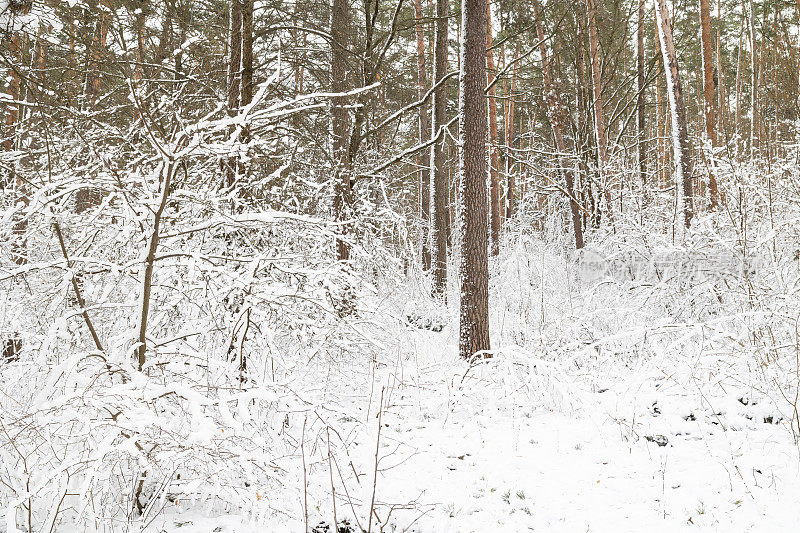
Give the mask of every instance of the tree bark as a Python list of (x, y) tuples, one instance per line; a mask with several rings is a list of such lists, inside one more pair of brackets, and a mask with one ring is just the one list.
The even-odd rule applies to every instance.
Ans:
[[(713, 63), (713, 57), (711, 37), (709, 0), (700, 0), (701, 37), (703, 70), (703, 95), (705, 111), (705, 128), (707, 136), (713, 150), (717, 143), (716, 130), (714, 96)], [(718, 205), (718, 188), (714, 169), (715, 167), (712, 153), (712, 159), (710, 163), (709, 184), (710, 204), (712, 209)]]
[(159, 203), (153, 218), (153, 227), (148, 240), (147, 253), (144, 260), (144, 271), (142, 277), (142, 286), (140, 299), (137, 356), (138, 370), (141, 372), (145, 364), (147, 351), (146, 336), (152, 292), (152, 286), (154, 267), (160, 239), (160, 224), (169, 196), (169, 191), (171, 187), (171, 181), (174, 174), (175, 163), (171, 161), (163, 163), (162, 174), (163, 179)]
[(103, 1), (99, 6), (99, 11), (92, 40), (89, 68), (86, 77), (84, 94), (85, 93), (89, 110), (94, 110), (101, 91), (100, 79), (100, 75), (102, 68), (102, 61), (106, 51), (109, 16), (107, 1)]
[(671, 110), (672, 140), (675, 163), (675, 182), (678, 193), (677, 201), (681, 208), (686, 228), (690, 225), (693, 214), (692, 175), (692, 166), (681, 80), (673, 39), (671, 22), (666, 0), (655, 0), (655, 8), (660, 40), (669, 101)]
[(460, 270), (461, 285), (459, 352), (463, 358), (470, 360), (490, 349), (488, 303), (488, 212), (486, 182), (487, 178), (486, 158), (487, 112), (485, 95), (486, 77), (486, 0), (462, 0), (462, 26), (459, 117), (460, 163), (460, 223), (462, 237)]
[[(491, 86), (487, 94), (488, 98), (489, 144), (490, 206), (491, 248), (491, 253), (494, 257), (499, 254), (500, 225), (500, 192), (499, 169), (499, 141), (497, 115), (496, 95), (495, 86)], [(492, 48), (493, 43), (491, 21), (491, 3), (486, 0), (486, 43), (487, 85), (492, 81), (495, 74), (495, 66)]]
[[(588, 8), (588, 19), (590, 52), (593, 87), (593, 95), (594, 99), (593, 103), (595, 118), (595, 133), (598, 152), (598, 165), (600, 170), (601, 178), (605, 175), (606, 157), (607, 146), (603, 112), (602, 91), (602, 85), (599, 56), (598, 53), (598, 42), (595, 0), (587, 0)], [(612, 206), (610, 204), (607, 209), (611, 210)], [(606, 188), (608, 184), (603, 183)]]
[[(20, 111), (19, 105), (13, 102), (20, 101), (21, 87), (19, 70), (22, 66), (22, 35), (21, 31), (14, 31), (8, 40), (8, 51), (10, 63), (8, 71), (8, 93), (13, 101), (5, 104), (5, 126), (3, 148), (10, 153), (16, 149), (16, 132)], [(19, 265), (27, 263), (27, 247), (25, 237), (27, 226), (27, 221), (23, 214), (16, 212), (13, 216), (14, 221), (10, 246), (11, 256), (12, 261)], [(12, 188), (16, 206), (28, 204), (28, 198), (25, 192), (25, 183), (16, 172), (15, 168), (16, 164), (12, 161), (8, 172), (3, 181), (4, 187)]]
[[(442, 297), (446, 297), (447, 263), (447, 243), (449, 232), (449, 188), (444, 140), (433, 144), (432, 167), (433, 172), (431, 242), (433, 253), (433, 294)], [(448, 63), (448, 21), (449, 17), (448, 0), (436, 0), (436, 21), (434, 55), (434, 82), (438, 84), (447, 73)], [(447, 122), (446, 111), (446, 83), (441, 83), (434, 92), (433, 117), (433, 133), (438, 135), (438, 129), (444, 127)]]
[(758, 59), (756, 45), (754, 0), (749, 0), (749, 36), (751, 52), (751, 78), (750, 141), (750, 156), (751, 160), (755, 157), (758, 141), (758, 105)]
[[(510, 154), (515, 142), (515, 124), (516, 102), (515, 98), (517, 86), (518, 74), (518, 63), (516, 63), (520, 53), (522, 40), (518, 40), (514, 56), (514, 64), (510, 94), (508, 96), (507, 112), (505, 118), (506, 147)], [(510, 220), (514, 215), (515, 207), (514, 199), (515, 191), (515, 183), (512, 158), (510, 156), (506, 158), (506, 188), (505, 195), (506, 199), (505, 212), (506, 220)]]
[(242, 0), (230, 0), (229, 21), (229, 36), (227, 82), (228, 109), (231, 113), (238, 109), (240, 100), (241, 64), (242, 40)]
[[(333, 159), (336, 166), (334, 173), (334, 192), (333, 213), (335, 221), (342, 222), (348, 219), (351, 190), (350, 176), (348, 170), (348, 112), (346, 108), (346, 97), (336, 97), (331, 100), (331, 122)], [(348, 0), (333, 0), (331, 15), (331, 31), (332, 41), (330, 78), (331, 82), (331, 93), (342, 93), (346, 91), (347, 52), (349, 24)], [(336, 257), (342, 263), (350, 260), (350, 245), (344, 238), (336, 237)], [(338, 231), (340, 235), (348, 231), (340, 225)]]
[(644, 46), (645, 42), (644, 38), (645, 24), (645, 0), (639, 0), (638, 6), (637, 27), (637, 123), (638, 149), (638, 162), (640, 178), (640, 182), (642, 185), (642, 192), (645, 193), (646, 178), (647, 170), (647, 138), (645, 126), (645, 74), (644, 70), (645, 56)]
[(254, 73), (253, 60), (253, 28), (254, 0), (241, 0), (241, 7), (242, 11), (241, 16), (242, 23), (241, 46), (241, 105), (245, 106), (251, 103), (253, 98), (253, 77)]
[[(242, 34), (242, 0), (230, 0), (229, 19), (229, 38), (227, 82), (227, 98), (228, 112), (233, 116), (237, 111), (240, 105)], [(225, 167), (225, 188), (231, 188), (235, 184), (238, 167), (238, 157), (228, 157)], [(232, 127), (231, 134), (234, 131)]]
[(538, 0), (533, 0), (534, 12), (537, 35), (538, 35), (544, 82), (545, 99), (547, 107), (547, 114), (550, 121), (560, 164), (564, 173), (568, 198), (570, 206), (576, 250), (584, 247), (582, 224), (579, 206), (577, 201), (574, 183), (574, 177), (572, 165), (566, 156), (566, 148), (562, 128), (566, 120), (566, 112), (560, 99), (560, 87), (556, 87), (552, 81), (550, 70), (550, 60), (548, 55), (540, 6)]
[[(419, 180), (419, 199), (421, 224), (420, 235), (422, 243), (421, 250), (423, 270), (428, 271), (431, 267), (431, 253), (429, 243), (430, 211), (431, 201), (430, 180), (431, 174), (429, 165), (431, 154), (431, 149), (425, 149), (420, 152), (419, 159), (420, 163)], [(417, 50), (418, 87), (418, 95), (421, 100), (429, 89), (429, 84), (426, 65), (425, 46), (422, 18), (423, 14), (421, 0), (414, 0), (415, 16), (417, 20), (415, 27)], [(427, 143), (431, 138), (429, 108), (426, 102), (418, 107), (419, 137), (421, 144)]]
[[(100, 4), (90, 51), (90, 59), (86, 76), (84, 92), (85, 96), (85, 102), (89, 111), (95, 111), (102, 88), (101, 83), (101, 75), (104, 57), (106, 53), (110, 14), (109, 0), (104, 0)], [(92, 186), (84, 186), (77, 191), (75, 211), (80, 213), (93, 206), (101, 205), (102, 197), (101, 191)]]

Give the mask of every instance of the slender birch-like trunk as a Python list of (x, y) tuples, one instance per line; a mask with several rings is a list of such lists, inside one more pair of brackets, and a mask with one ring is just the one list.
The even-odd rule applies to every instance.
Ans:
[(660, 40), (671, 115), (673, 152), (675, 161), (675, 183), (677, 191), (677, 202), (680, 207), (686, 228), (690, 225), (693, 214), (692, 175), (692, 166), (681, 80), (673, 39), (671, 20), (666, 0), (654, 0)]

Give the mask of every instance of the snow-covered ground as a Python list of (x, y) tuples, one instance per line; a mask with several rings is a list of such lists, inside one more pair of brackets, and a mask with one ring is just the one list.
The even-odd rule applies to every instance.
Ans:
[[(307, 498), (309, 527), (328, 532), (333, 519), (333, 485), (337, 520), (367, 530), (366, 517), (374, 494), (374, 531), (459, 532), (528, 531), (602, 532), (643, 531), (795, 531), (800, 521), (800, 454), (791, 429), (793, 402), (781, 396), (772, 373), (779, 361), (762, 361), (747, 348), (730, 349), (736, 326), (753, 316), (734, 313), (688, 324), (635, 310), (624, 290), (614, 286), (596, 303), (597, 284), (553, 280), (559, 258), (538, 252), (508, 255), (496, 268), (494, 289), (515, 282), (493, 300), (493, 337), (503, 339), (520, 334), (509, 331), (520, 323), (520, 301), (534, 317), (524, 332), (539, 331), (540, 339), (496, 350), (495, 358), (470, 365), (456, 357), (455, 323), (444, 310), (428, 311), (433, 324), (445, 322), (442, 332), (408, 325), (409, 305), (403, 296), (371, 299), (363, 323), (352, 326), (373, 350), (361, 360), (312, 364), (293, 376), (296, 383), (317, 379), (320, 388), (303, 396), (308, 408), (289, 423), (304, 435), (307, 493), (302, 492), (304, 462), (296, 452), (278, 463), (291, 481), (275, 496), (289, 512), (281, 516), (198, 517), (190, 506), (181, 514), (182, 504), (159, 519), (168, 530), (181, 525), (180, 531), (264, 531), (301, 531), (305, 526), (304, 502)], [(589, 330), (589, 337), (570, 344), (570, 336)], [(616, 290), (620, 306), (603, 308)], [(428, 303), (411, 305), (414, 317)], [(536, 278), (545, 271), (550, 279)]]
[(796, 531), (800, 520), (800, 452), (797, 441), (798, 344), (796, 331), (798, 263), (790, 236), (759, 240), (760, 264), (752, 271), (724, 269), (731, 248), (712, 240), (725, 232), (703, 231), (702, 220), (683, 248), (653, 239), (643, 244), (631, 236), (577, 256), (564, 248), (521, 233), (492, 264), (491, 317), (494, 358), (469, 363), (456, 357), (457, 307), (453, 297), (447, 308), (427, 296), (426, 280), (415, 276), (367, 281), (358, 287), (358, 312), (347, 318), (282, 303), (269, 316), (285, 321), (279, 331), (261, 314), (248, 356), (249, 379), (241, 382), (237, 364), (224, 354), (210, 356), (204, 344), (187, 339), (175, 353), (163, 353), (144, 373), (134, 370), (125, 352), (102, 359), (82, 352), (66, 357), (43, 353), (0, 368), (4, 410), (0, 470), (5, 518), (0, 531), (25, 530), (27, 502), (33, 501), (35, 530), (65, 530), (198, 532), (330, 531), (335, 515), (340, 531), (466, 532)]
[[(500, 356), (472, 368), (453, 357), (455, 350), (437, 351), (439, 333), (407, 331), (397, 343), (400, 358), (376, 371), (373, 394), (354, 395), (349, 390), (329, 398), (324, 411), (350, 442), (348, 455), (340, 454), (340, 468), (350, 470), (350, 459), (362, 482), (346, 471), (347, 490), (336, 477), (337, 519), (355, 524), (352, 502), (365, 530), (364, 511), (372, 495), (380, 388), (385, 387), (375, 494), (376, 512), (389, 531), (448, 532), (528, 531), (764, 531), (794, 531), (800, 521), (798, 451), (785, 420), (764, 421), (776, 413), (732, 392), (709, 396), (698, 383), (680, 383), (668, 369), (649, 366), (617, 374), (606, 390), (572, 390), (572, 408), (565, 412), (539, 402), (541, 394), (525, 382), (529, 372), (556, 383), (563, 369)], [(198, 517), (193, 509), (182, 515), (180, 505), (163, 517), (167, 530), (181, 525), (180, 531), (264, 531), (265, 522), (247, 517)], [(310, 525), (332, 521), (331, 487), (323, 448), (318, 466), (309, 472), (308, 508)], [(294, 486), (294, 516), (266, 519), (270, 531), (303, 530), (303, 494)], [(284, 464), (300, 481), (302, 464), (295, 456)], [(358, 413), (362, 420), (347, 420), (342, 413)], [(323, 434), (317, 444), (324, 447), (327, 441)]]

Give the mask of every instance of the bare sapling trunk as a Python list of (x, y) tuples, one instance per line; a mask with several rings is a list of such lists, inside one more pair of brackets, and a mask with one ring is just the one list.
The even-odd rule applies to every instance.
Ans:
[(137, 354), (138, 370), (141, 372), (146, 362), (147, 346), (146, 340), (147, 326), (149, 316), (154, 266), (158, 249), (160, 236), (160, 226), (164, 210), (167, 204), (172, 179), (176, 163), (172, 160), (164, 161), (161, 166), (160, 186), (161, 188), (159, 202), (154, 212), (152, 229), (148, 238), (148, 244), (143, 263), (144, 269), (141, 280), (142, 286), (140, 298)]

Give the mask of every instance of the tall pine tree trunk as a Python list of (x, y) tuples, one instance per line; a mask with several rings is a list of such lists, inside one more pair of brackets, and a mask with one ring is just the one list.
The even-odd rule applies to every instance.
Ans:
[(514, 216), (515, 182), (512, 153), (515, 142), (515, 131), (516, 95), (518, 75), (518, 63), (516, 62), (519, 56), (521, 48), (521, 40), (518, 40), (514, 55), (514, 64), (510, 94), (508, 95), (507, 111), (505, 117), (505, 123), (506, 145), (508, 152), (508, 157), (506, 157), (506, 188), (505, 195), (506, 199), (505, 210), (505, 214), (506, 220), (510, 220)]
[[(446, 156), (443, 136), (441, 140), (433, 145), (432, 165), (433, 179), (431, 241), (433, 252), (433, 293), (444, 298), (446, 290), (447, 268), (447, 244), (449, 232), (449, 186), (446, 165)], [(449, 15), (448, 0), (436, 0), (436, 21), (434, 55), (434, 82), (439, 84), (446, 74), (448, 63), (448, 20)], [(434, 136), (447, 123), (446, 110), (446, 84), (441, 83), (434, 92), (433, 129)]]
[(686, 228), (690, 225), (693, 214), (692, 175), (692, 166), (681, 80), (673, 39), (670, 16), (666, 0), (655, 0), (655, 8), (661, 46), (671, 115), (673, 152), (675, 161), (675, 183), (677, 191), (677, 202), (680, 207)]
[(254, 73), (253, 58), (253, 45), (254, 41), (253, 28), (254, 0), (241, 0), (241, 6), (242, 10), (241, 19), (242, 23), (241, 38), (241, 105), (245, 106), (251, 103), (253, 98), (253, 77)]
[[(240, 104), (241, 72), (242, 30), (242, 0), (230, 0), (229, 21), (229, 37), (227, 83), (227, 96), (228, 112), (232, 115), (237, 112)], [(238, 167), (238, 157), (228, 157), (225, 167), (225, 187), (230, 188), (234, 186), (237, 177)], [(231, 127), (231, 133), (236, 131)]]
[(597, 22), (595, 0), (588, 0), (588, 19), (590, 52), (593, 88), (593, 103), (595, 119), (595, 134), (598, 154), (598, 165), (601, 176), (601, 181), (606, 189), (609, 213), (611, 210), (609, 187), (610, 183), (604, 180), (606, 170), (607, 154), (607, 147), (602, 98), (602, 84), (598, 44)]
[[(16, 102), (20, 100), (21, 95), (20, 70), (22, 66), (22, 31), (14, 31), (7, 41), (9, 65), (8, 74), (8, 93), (12, 101), (5, 104), (5, 126), (3, 148), (10, 153), (16, 149), (16, 130), (21, 108)], [(27, 262), (27, 248), (25, 238), (25, 234), (27, 227), (27, 220), (23, 213), (15, 213), (10, 249), (12, 261), (20, 265)], [(12, 160), (9, 166), (10, 168), (4, 179), (4, 186), (12, 189), (16, 207), (29, 204), (25, 189), (25, 183), (16, 172), (16, 163)], [(13, 12), (12, 16), (18, 14)]]
[(637, 71), (637, 119), (638, 153), (638, 162), (640, 178), (643, 194), (645, 191), (646, 178), (647, 168), (647, 143), (645, 125), (645, 74), (644, 70), (645, 54), (644, 48), (645, 14), (645, 0), (639, 0), (638, 6), (637, 25), (637, 57), (636, 61)]
[[(703, 70), (703, 98), (704, 102), (706, 134), (712, 148), (716, 147), (716, 130), (714, 96), (713, 63), (713, 57), (711, 37), (709, 0), (700, 0), (701, 37)], [(709, 183), (710, 203), (713, 210), (718, 204), (718, 190), (714, 167), (713, 153), (710, 164)]]
[[(347, 99), (343, 97), (332, 98), (331, 122), (333, 159), (336, 166), (334, 173), (334, 192), (333, 215), (336, 222), (343, 222), (349, 218), (349, 212), (351, 189), (348, 160), (348, 122)], [(331, 15), (330, 33), (332, 37), (331, 63), (330, 67), (331, 92), (336, 93), (346, 92), (347, 53), (349, 25), (348, 0), (333, 0)], [(336, 257), (342, 263), (350, 260), (350, 244), (342, 237), (336, 239)], [(347, 228), (340, 225), (337, 231), (341, 234), (347, 233)]]
[(749, 34), (751, 57), (751, 87), (750, 126), (750, 156), (751, 160), (754, 158), (758, 143), (758, 60), (756, 42), (754, 0), (749, 0), (749, 11), (748, 15), (749, 21)]
[[(422, 243), (421, 250), (423, 270), (428, 271), (431, 267), (431, 255), (429, 243), (430, 208), (431, 202), (430, 179), (430, 149), (425, 149), (420, 152), (419, 191), (419, 199), (421, 224), (420, 235)], [(429, 89), (425, 51), (425, 43), (422, 22), (422, 9), (421, 0), (414, 0), (415, 15), (417, 22), (415, 26), (417, 50), (418, 95), (421, 100)], [(420, 143), (424, 144), (430, 140), (430, 124), (429, 109), (427, 104), (423, 104), (418, 109), (419, 133)]]
[[(500, 191), (499, 168), (499, 142), (495, 85), (488, 90), (488, 94), (489, 150), (490, 202), (491, 252), (494, 257), (499, 254), (500, 226)], [(487, 12), (486, 17), (486, 43), (487, 85), (491, 82), (496, 74), (492, 48), (493, 43), (491, 21), (491, 3), (486, 1)]]
[(461, 287), (459, 352), (462, 357), (470, 360), (490, 348), (488, 306), (488, 233), (487, 176), (486, 159), (487, 111), (485, 94), (486, 76), (486, 47), (487, 9), (486, 0), (462, 0), (462, 25), (459, 118), (460, 152), (460, 224), (462, 240), (460, 269)]

